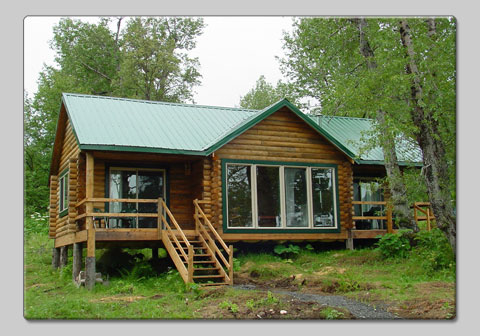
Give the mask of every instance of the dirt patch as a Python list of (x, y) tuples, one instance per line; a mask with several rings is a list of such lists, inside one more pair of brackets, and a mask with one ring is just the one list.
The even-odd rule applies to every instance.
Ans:
[(396, 313), (400, 316), (410, 319), (453, 319), (456, 317), (455, 286), (453, 283), (437, 282), (429, 282), (427, 283), (420, 283), (415, 285), (414, 288), (418, 294), (417, 298), (413, 300), (409, 300), (405, 301), (400, 304), (393, 302), (390, 303), (390, 311)]
[(121, 302), (130, 303), (147, 298), (143, 296), (111, 296), (109, 297), (104, 297), (99, 299), (91, 300), (91, 302)]
[(200, 309), (195, 312), (199, 318), (206, 319), (286, 319), (290, 320), (301, 319), (356, 319), (348, 310), (337, 308), (333, 309), (315, 302), (305, 302), (276, 294), (273, 300), (267, 293), (255, 292), (250, 294), (232, 298), (227, 300), (221, 299), (215, 299), (211, 301), (209, 305)]
[(407, 319), (453, 319), (456, 317), (455, 302), (452, 300), (440, 299), (436, 300), (420, 299), (406, 301), (399, 305), (393, 305), (387, 310)]

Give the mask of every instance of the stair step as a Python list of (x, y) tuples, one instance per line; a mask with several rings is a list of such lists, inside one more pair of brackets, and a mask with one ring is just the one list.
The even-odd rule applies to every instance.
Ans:
[(217, 270), (221, 268), (217, 267), (213, 267), (211, 268), (194, 268), (194, 271), (202, 271)]
[(211, 257), (213, 255), (209, 254), (194, 254), (194, 257), (207, 257), (207, 256)]
[(194, 264), (212, 264), (216, 262), (211, 260), (206, 260), (204, 261), (193, 261)]
[[(205, 247), (193, 247), (194, 250), (200, 250), (200, 249), (204, 250), (208, 249)], [(187, 247), (183, 247), (182, 250), (187, 251), (188, 249)], [(175, 248), (176, 250), (180, 250), (180, 248), (176, 247)]]
[(193, 277), (194, 279), (209, 278), (222, 278), (225, 276), (223, 275), (194, 275)]
[(220, 282), (218, 283), (198, 283), (199, 286), (218, 286), (229, 285), (229, 283)]

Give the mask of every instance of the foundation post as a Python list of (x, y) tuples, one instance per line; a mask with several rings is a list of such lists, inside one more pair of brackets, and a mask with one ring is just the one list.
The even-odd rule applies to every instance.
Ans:
[(60, 265), (60, 248), (55, 248), (55, 246), (52, 250), (52, 268), (57, 269)]
[(79, 274), (81, 270), (82, 266), (82, 262), (83, 244), (81, 243), (74, 243), (73, 246), (73, 260), (72, 277), (74, 281), (75, 281)]
[(66, 266), (68, 262), (68, 246), (62, 246), (60, 249), (60, 267), (62, 267), (62, 268)]
[(87, 218), (86, 216), (87, 236), (87, 252), (85, 266), (85, 284), (86, 288), (90, 290), (95, 286), (96, 272), (95, 247), (95, 229), (93, 223), (93, 217), (89, 214), (93, 214), (93, 203), (88, 199), (92, 199), (94, 195), (94, 158), (92, 153), (86, 152), (86, 196), (87, 200), (86, 207)]
[(352, 229), (351, 231), (350, 227), (347, 231), (348, 236), (346, 242), (346, 248), (350, 250), (354, 250), (353, 239)]
[(154, 247), (153, 249), (152, 247), (152, 260), (157, 261), (159, 256), (158, 251), (158, 247)]

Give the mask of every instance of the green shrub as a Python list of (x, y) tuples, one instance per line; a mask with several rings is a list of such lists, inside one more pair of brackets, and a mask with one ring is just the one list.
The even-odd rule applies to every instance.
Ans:
[(382, 236), (377, 243), (378, 248), (377, 249), (381, 254), (383, 258), (387, 259), (392, 258), (406, 258), (409, 254), (411, 248), (409, 235), (411, 234), (411, 230), (400, 230), (396, 233), (388, 233)]
[(417, 244), (416, 249), (416, 256), (424, 269), (429, 273), (441, 270), (454, 270), (455, 266), (455, 258), (450, 245), (446, 237), (442, 231), (436, 228), (430, 231), (424, 231), (418, 232), (414, 238)]
[(276, 245), (274, 249), (274, 252), (283, 258), (287, 259), (291, 259), (296, 258), (299, 254), (301, 250), (299, 246), (290, 244), (287, 247), (283, 245)]
[(37, 212), (33, 212), (32, 214), (28, 215), (24, 218), (24, 232), (26, 237), (27, 237), (34, 233), (38, 233), (48, 235), (49, 229), (49, 223), (48, 221), (49, 217), (48, 213), (44, 214)]
[(325, 319), (330, 320), (342, 318), (344, 315), (345, 314), (333, 308), (329, 307), (326, 307), (322, 312), (322, 313), (325, 318)]
[(239, 311), (238, 306), (238, 305), (229, 301), (224, 301), (219, 304), (219, 306), (220, 308), (229, 310), (233, 313), (237, 313)]

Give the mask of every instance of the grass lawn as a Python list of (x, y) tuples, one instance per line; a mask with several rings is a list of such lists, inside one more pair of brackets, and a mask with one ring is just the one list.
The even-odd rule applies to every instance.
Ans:
[[(155, 273), (147, 262), (142, 262), (132, 269), (122, 272), (122, 276), (109, 277), (107, 285), (97, 284), (91, 292), (72, 283), (71, 254), (70, 249), (68, 266), (54, 271), (51, 266), (52, 241), (43, 233), (27, 233), (24, 248), (24, 275), (25, 279), (24, 316), (28, 319), (243, 319), (268, 318), (291, 319), (348, 319), (353, 317), (348, 311), (337, 308), (321, 306), (315, 303), (295, 301), (289, 297), (269, 292), (275, 288), (326, 295), (341, 295), (374, 305), (381, 305), (391, 312), (406, 318), (446, 319), (455, 317), (455, 267), (432, 272), (427, 270), (418, 257), (413, 256), (403, 259), (383, 259), (374, 248), (351, 251), (343, 250), (320, 251), (303, 248), (292, 258), (281, 258), (272, 251), (251, 253), (240, 249), (235, 252), (235, 284), (255, 284), (258, 290), (247, 291), (229, 287), (208, 289), (185, 285), (175, 268)], [(144, 253), (148, 261), (148, 249), (135, 252)], [(102, 252), (97, 250), (97, 261)]]

